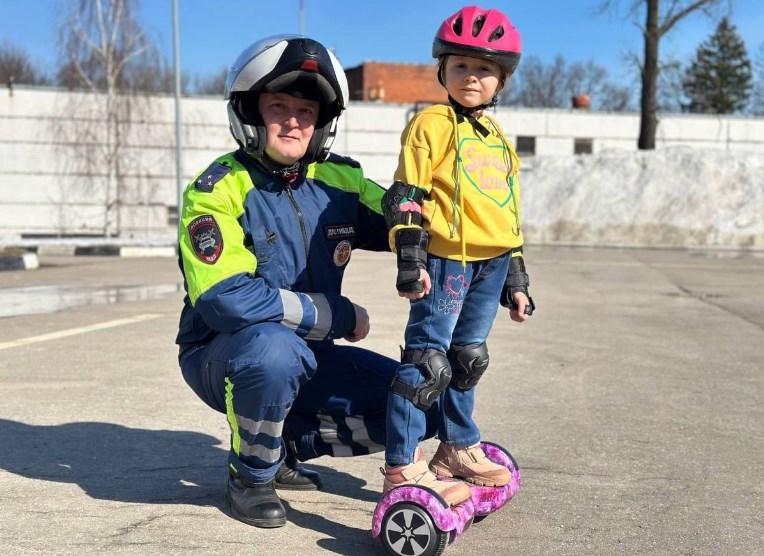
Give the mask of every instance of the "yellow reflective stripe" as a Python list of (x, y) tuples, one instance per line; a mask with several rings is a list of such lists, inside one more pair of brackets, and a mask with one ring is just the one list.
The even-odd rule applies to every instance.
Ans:
[[(225, 161), (233, 170), (217, 183), (211, 193), (197, 190), (193, 181), (187, 188), (184, 194), (183, 211), (179, 226), (179, 242), (190, 301), (194, 304), (201, 295), (216, 284), (234, 275), (244, 273), (255, 273), (257, 262), (255, 256), (244, 245), (244, 233), (238, 219), (244, 212), (244, 202), (249, 191), (254, 187), (247, 170), (230, 155), (218, 158), (219, 163)], [(205, 263), (196, 255), (188, 229), (190, 223), (202, 215), (212, 216), (219, 227), (223, 245), (219, 258), (212, 264)]]
[(375, 213), (382, 215), (381, 201), (385, 191), (380, 185), (371, 180), (364, 177), (362, 170), (348, 165), (325, 162), (308, 165), (307, 178), (317, 179), (332, 187), (347, 192), (358, 194), (360, 202)]
[(379, 184), (367, 178), (362, 178), (362, 189), (359, 194), (360, 200), (365, 206), (377, 214), (382, 215), (383, 213), (381, 205), (383, 194), (384, 196), (385, 191)]
[(225, 392), (226, 415), (231, 429), (231, 447), (236, 455), (240, 455), (240, 449), (241, 439), (238, 427), (238, 421), (235, 414), (233, 404), (233, 384), (227, 376), (225, 380), (226, 385)]

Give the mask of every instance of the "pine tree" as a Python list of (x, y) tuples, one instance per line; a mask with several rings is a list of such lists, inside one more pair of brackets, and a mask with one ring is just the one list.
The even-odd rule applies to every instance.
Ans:
[(759, 48), (754, 65), (755, 81), (754, 89), (752, 94), (751, 111), (754, 115), (764, 116), (764, 43), (762, 43)]
[(752, 71), (745, 45), (733, 24), (725, 17), (720, 22), (712, 36), (698, 47), (695, 59), (686, 73), (683, 85), (684, 92), (689, 99), (689, 112), (726, 114), (742, 110), (747, 106), (752, 86)]

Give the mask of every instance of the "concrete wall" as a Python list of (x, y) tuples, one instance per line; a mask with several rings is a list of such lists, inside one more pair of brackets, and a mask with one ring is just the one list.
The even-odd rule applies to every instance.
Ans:
[[(171, 97), (155, 97), (134, 107), (132, 114), (135, 121), (125, 139), (119, 181), (121, 204), (107, 213), (105, 206), (109, 177), (103, 165), (82, 163), (103, 156), (105, 122), (97, 122), (93, 107), (104, 100), (50, 89), (16, 88), (11, 95), (7, 90), (0, 91), (0, 242), (43, 235), (101, 235), (107, 227), (112, 234), (119, 228), (121, 237), (173, 236), (174, 228), (170, 221), (177, 202), (174, 150), (174, 105)], [(511, 140), (519, 135), (536, 137), (536, 156), (570, 156), (575, 138), (592, 138), (594, 154), (607, 149), (635, 150), (639, 123), (637, 114), (592, 113), (564, 110), (501, 109), (496, 114)], [(368, 176), (384, 184), (389, 183), (397, 162), (400, 133), (413, 113), (411, 105), (352, 103), (341, 123), (334, 150), (360, 160)], [(764, 120), (751, 118), (674, 115), (660, 118), (657, 148), (678, 145), (731, 150), (764, 150)], [(214, 157), (237, 147), (229, 134), (224, 101), (211, 98), (182, 99), (184, 184), (205, 168)], [(525, 168), (533, 168), (533, 157), (524, 159)]]

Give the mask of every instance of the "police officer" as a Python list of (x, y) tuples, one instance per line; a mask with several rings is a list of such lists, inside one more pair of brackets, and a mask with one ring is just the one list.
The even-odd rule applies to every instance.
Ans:
[(180, 365), (186, 382), (205, 403), (226, 415), (232, 435), (228, 466), (227, 496), (233, 517), (257, 527), (279, 527), (286, 523), (285, 510), (274, 487), (310, 489), (320, 485), (318, 475), (295, 464), (321, 455), (348, 456), (383, 450), (386, 399), (397, 362), (354, 346), (334, 346), (333, 339), (362, 340), (370, 331), (367, 311), (341, 295), (341, 280), (353, 249), (387, 250), (387, 228), (379, 206), (384, 190), (365, 176), (355, 161), (329, 154), (339, 116), (348, 103), (347, 81), (336, 57), (315, 40), (293, 36), (277, 36), (256, 43), (242, 53), (229, 72), (225, 90), (231, 132), (240, 149), (219, 157), (186, 188), (180, 222), (180, 264), (187, 292), (179, 326)]

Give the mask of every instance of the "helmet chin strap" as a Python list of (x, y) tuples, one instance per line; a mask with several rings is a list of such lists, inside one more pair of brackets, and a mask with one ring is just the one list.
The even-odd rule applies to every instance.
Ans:
[(287, 183), (291, 184), (297, 181), (298, 177), (304, 173), (306, 165), (301, 159), (290, 165), (285, 165), (274, 160), (264, 151), (261, 156), (251, 152), (247, 152), (261, 167), (265, 172)]
[(475, 131), (485, 137), (489, 136), (489, 130), (481, 123), (480, 123), (474, 113), (482, 112), (485, 109), (495, 106), (497, 98), (495, 95), (490, 103), (489, 103), (469, 108), (464, 106), (459, 103), (448, 94), (448, 99), (456, 114), (458, 121), (468, 120)]

